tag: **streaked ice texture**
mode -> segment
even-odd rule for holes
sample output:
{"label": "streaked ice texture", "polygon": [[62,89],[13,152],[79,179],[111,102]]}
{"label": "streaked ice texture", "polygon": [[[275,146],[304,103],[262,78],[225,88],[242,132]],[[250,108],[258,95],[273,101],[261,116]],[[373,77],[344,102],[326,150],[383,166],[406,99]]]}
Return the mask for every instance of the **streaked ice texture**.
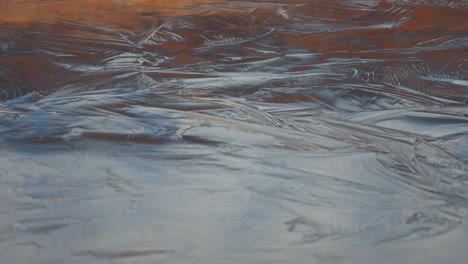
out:
{"label": "streaked ice texture", "polygon": [[377,1],[373,0],[321,1],[154,1],[4,0],[0,2],[0,264],[203,263],[425,263],[466,263],[468,254],[468,4],[464,1]]}

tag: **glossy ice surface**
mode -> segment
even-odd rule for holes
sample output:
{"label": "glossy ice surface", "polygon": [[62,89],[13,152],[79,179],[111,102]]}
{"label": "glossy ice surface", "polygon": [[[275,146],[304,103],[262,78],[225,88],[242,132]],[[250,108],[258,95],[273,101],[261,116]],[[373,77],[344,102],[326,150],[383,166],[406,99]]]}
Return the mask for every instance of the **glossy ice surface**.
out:
{"label": "glossy ice surface", "polygon": [[468,252],[468,2],[433,0],[238,1],[60,0],[0,0],[0,264],[204,263],[222,264],[247,263],[422,263],[467,263]]}

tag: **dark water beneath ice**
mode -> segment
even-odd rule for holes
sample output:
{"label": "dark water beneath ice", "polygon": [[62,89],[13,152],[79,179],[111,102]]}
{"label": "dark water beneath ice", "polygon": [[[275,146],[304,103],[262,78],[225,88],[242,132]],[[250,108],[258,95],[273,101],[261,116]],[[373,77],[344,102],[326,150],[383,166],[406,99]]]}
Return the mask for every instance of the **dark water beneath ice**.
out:
{"label": "dark water beneath ice", "polygon": [[0,9],[0,264],[195,263],[465,263],[468,256],[468,5],[467,1],[371,1],[186,1],[91,1],[1,0]]}

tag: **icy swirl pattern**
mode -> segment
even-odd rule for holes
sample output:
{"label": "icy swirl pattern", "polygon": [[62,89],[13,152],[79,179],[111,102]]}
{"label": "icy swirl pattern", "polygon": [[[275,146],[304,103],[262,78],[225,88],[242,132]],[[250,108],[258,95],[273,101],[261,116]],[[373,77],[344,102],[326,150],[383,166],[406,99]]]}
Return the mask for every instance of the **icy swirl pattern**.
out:
{"label": "icy swirl pattern", "polygon": [[468,253],[468,1],[417,0],[247,1],[53,0],[1,0],[0,5],[0,264],[201,263],[225,264],[244,263],[422,263],[466,263]]}

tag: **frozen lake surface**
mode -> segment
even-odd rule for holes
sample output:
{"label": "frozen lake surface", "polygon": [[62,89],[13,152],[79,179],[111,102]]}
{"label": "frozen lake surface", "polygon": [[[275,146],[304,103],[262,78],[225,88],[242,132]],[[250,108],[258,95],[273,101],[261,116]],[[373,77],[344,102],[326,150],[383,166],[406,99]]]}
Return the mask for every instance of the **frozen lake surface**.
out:
{"label": "frozen lake surface", "polygon": [[419,263],[424,264],[465,263],[468,256],[468,7],[467,1],[405,0],[264,1],[34,0],[0,1],[0,264],[198,263],[202,264],[273,263],[309,264],[320,263]]}

